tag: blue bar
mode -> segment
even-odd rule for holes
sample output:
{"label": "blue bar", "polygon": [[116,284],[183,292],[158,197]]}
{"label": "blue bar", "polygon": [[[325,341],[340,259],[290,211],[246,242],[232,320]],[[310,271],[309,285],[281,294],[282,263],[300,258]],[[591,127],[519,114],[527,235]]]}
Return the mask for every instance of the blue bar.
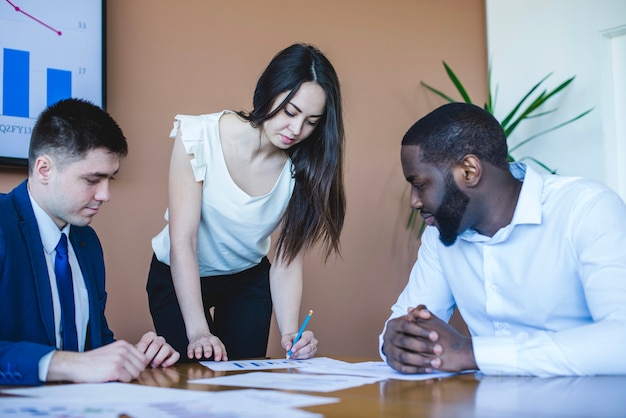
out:
{"label": "blue bar", "polygon": [[62,99],[71,98],[71,71],[47,68],[47,107]]}
{"label": "blue bar", "polygon": [[25,118],[29,117],[29,63],[30,53],[26,51],[17,50],[5,48],[3,53],[4,59],[3,82],[3,95],[2,99],[3,109],[3,115],[10,116],[23,117]]}

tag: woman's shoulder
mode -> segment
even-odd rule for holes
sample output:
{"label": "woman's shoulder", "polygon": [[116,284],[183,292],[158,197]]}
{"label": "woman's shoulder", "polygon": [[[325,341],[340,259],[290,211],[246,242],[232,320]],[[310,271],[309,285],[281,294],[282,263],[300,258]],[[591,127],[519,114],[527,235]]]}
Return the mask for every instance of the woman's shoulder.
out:
{"label": "woman's shoulder", "polygon": [[172,129],[170,133],[170,138],[175,138],[180,130],[183,137],[187,137],[187,139],[194,138],[200,138],[197,136],[204,132],[213,130],[217,131],[220,119],[226,111],[216,112],[217,113],[190,115],[192,114],[177,114],[174,119]]}
{"label": "woman's shoulder", "polygon": [[219,130],[222,143],[227,143],[233,141],[242,144],[252,139],[256,144],[259,136],[258,129],[253,127],[248,121],[241,117],[238,113],[231,111],[224,111],[223,114],[219,120]]}
{"label": "woman's shoulder", "polygon": [[174,118],[174,125],[179,127],[184,124],[206,124],[217,123],[223,115],[230,111],[224,110],[219,112],[204,114],[177,114]]}

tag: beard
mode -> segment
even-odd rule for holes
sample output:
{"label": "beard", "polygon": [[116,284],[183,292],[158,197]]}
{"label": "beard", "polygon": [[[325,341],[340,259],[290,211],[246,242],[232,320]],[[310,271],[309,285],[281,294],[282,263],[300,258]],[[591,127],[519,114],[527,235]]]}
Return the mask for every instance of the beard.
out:
{"label": "beard", "polygon": [[454,244],[458,236],[462,219],[469,203],[469,197],[458,188],[451,174],[446,177],[446,189],[440,205],[434,216],[437,222],[439,233],[439,239],[444,245],[448,247]]}

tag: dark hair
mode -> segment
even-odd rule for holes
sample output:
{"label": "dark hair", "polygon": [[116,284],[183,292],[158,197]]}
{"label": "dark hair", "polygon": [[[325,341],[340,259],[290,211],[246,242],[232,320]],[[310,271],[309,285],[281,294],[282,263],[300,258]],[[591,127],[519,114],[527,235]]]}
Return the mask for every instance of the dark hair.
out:
{"label": "dark hair", "polygon": [[[294,166],[295,189],[282,220],[282,229],[277,241],[277,253],[288,261],[292,261],[299,251],[307,249],[320,239],[324,244],[325,259],[333,252],[339,253],[340,247],[339,239],[343,225],[346,205],[343,178],[344,133],[340,87],[337,75],[331,63],[315,46],[304,44],[294,44],[279,52],[271,61],[258,80],[253,99],[253,109],[250,113],[238,112],[241,117],[257,127],[283,109],[304,82],[315,82],[324,90],[326,98],[325,112],[309,138],[288,149],[288,154]],[[288,91],[287,97],[273,110],[272,107],[277,96]]]}
{"label": "dark hair", "polygon": [[416,122],[407,132],[403,138],[402,145],[419,145],[422,161],[434,164],[441,169],[445,169],[468,154],[474,154],[481,160],[508,171],[508,151],[505,134],[500,124],[490,113],[475,105],[464,103],[451,103],[439,107]]}
{"label": "dark hair", "polygon": [[61,165],[80,159],[90,151],[97,148],[103,148],[122,157],[127,155],[128,148],[125,136],[115,120],[104,110],[88,101],[74,98],[61,100],[48,107],[39,115],[32,132],[29,148],[29,173],[33,169],[35,160],[44,153],[56,157]]}

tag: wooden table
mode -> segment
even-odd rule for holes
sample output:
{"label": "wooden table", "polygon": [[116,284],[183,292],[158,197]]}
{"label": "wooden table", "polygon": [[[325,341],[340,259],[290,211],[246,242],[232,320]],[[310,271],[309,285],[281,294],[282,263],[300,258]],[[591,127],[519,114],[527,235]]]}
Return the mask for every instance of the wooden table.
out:
{"label": "wooden table", "polygon": [[[311,395],[339,398],[341,402],[302,409],[322,414],[327,417],[495,417],[529,417],[533,418],[554,417],[570,418],[575,417],[626,417],[626,376],[563,377],[553,378],[483,376],[471,373],[441,379],[422,381],[389,380],[363,386],[330,393],[306,392]],[[222,386],[191,384],[189,380],[229,375],[236,372],[215,372],[199,364],[183,364],[167,369],[152,369],[144,371],[136,383],[153,386],[211,391],[231,390],[240,388]],[[298,373],[297,369],[272,370],[277,373]],[[364,361],[360,359],[339,358],[346,361]]]}

